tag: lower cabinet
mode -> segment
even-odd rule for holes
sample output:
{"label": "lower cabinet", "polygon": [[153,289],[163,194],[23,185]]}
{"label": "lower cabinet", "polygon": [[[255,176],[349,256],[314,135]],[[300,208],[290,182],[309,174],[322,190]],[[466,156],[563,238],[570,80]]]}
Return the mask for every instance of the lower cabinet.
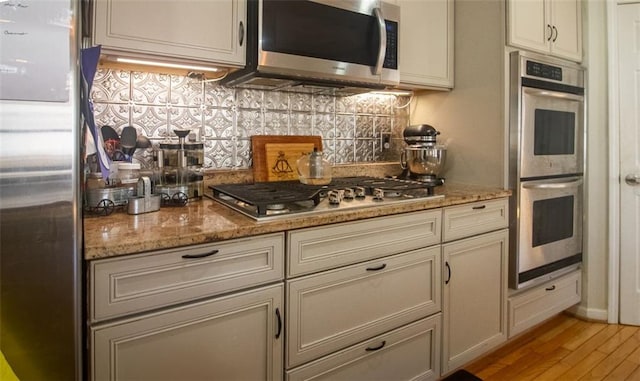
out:
{"label": "lower cabinet", "polygon": [[577,270],[561,277],[535,287],[531,288],[510,296],[508,304],[509,308],[509,337],[516,335],[566,309],[580,302],[581,298],[581,270]]}
{"label": "lower cabinet", "polygon": [[443,329],[442,368],[443,374],[453,370],[478,357],[507,339],[507,290],[508,230],[505,229],[443,244]]}
{"label": "lower cabinet", "polygon": [[134,317],[112,323],[91,327],[91,379],[97,380],[281,380],[283,376],[282,362],[283,350],[283,284],[275,285],[229,295]]}
{"label": "lower cabinet", "polygon": [[321,380],[343,381],[364,380],[378,380],[382,381],[405,380],[435,380],[439,378],[440,348],[441,339],[440,335],[441,313],[378,336],[299,367],[286,373],[286,381]]}
{"label": "lower cabinet", "polygon": [[429,248],[417,250],[303,277],[287,282],[287,367],[293,367],[344,348],[440,311],[440,245]]}

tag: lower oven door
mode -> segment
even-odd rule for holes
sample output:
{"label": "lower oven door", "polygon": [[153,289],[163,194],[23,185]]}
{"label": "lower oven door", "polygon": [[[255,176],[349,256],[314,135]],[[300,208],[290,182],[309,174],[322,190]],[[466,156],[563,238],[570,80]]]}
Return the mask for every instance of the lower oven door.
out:
{"label": "lower oven door", "polygon": [[563,273],[567,270],[575,268],[582,258],[583,181],[582,176],[559,178],[521,182],[520,187],[519,246],[517,262],[517,283],[515,288],[519,288],[525,285],[549,279],[554,274]]}

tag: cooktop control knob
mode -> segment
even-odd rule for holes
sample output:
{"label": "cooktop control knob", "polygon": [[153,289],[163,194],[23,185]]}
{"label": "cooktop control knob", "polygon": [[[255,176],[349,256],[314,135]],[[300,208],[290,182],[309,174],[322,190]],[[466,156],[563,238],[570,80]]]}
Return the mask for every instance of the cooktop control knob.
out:
{"label": "cooktop control knob", "polygon": [[373,199],[376,201],[380,201],[384,200],[384,192],[382,189],[378,188],[374,188],[373,191]]}
{"label": "cooktop control knob", "polygon": [[350,200],[354,199],[355,195],[355,193],[354,189],[350,188],[345,188],[344,191],[344,197],[345,199]]}
{"label": "cooktop control knob", "polygon": [[354,189],[356,199],[357,198],[365,198],[365,189],[364,187],[356,186],[352,189]]}
{"label": "cooktop control knob", "polygon": [[339,205],[342,199],[340,192],[337,190],[330,190],[327,195],[330,204],[335,205]]}

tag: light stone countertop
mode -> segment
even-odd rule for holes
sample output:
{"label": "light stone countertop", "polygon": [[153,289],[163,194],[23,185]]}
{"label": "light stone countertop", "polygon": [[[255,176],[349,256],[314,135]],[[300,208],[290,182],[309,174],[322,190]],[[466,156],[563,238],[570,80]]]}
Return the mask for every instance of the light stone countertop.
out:
{"label": "light stone countertop", "polygon": [[136,215],[129,215],[124,211],[116,211],[109,216],[89,216],[84,218],[84,259],[89,260],[206,243],[308,227],[422,210],[506,197],[512,193],[508,190],[470,185],[448,183],[436,189],[436,194],[444,194],[444,198],[420,200],[395,205],[391,204],[368,208],[335,211],[307,216],[292,216],[281,220],[258,222],[208,198],[193,202],[184,207],[163,207],[158,212]]}

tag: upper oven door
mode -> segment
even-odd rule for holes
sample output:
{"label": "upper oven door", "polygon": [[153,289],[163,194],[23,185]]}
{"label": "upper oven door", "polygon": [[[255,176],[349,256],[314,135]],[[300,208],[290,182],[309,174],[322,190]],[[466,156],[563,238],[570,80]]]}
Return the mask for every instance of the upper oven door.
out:
{"label": "upper oven door", "polygon": [[522,87],[521,141],[520,178],[530,178],[572,174],[579,174],[583,172],[583,114],[584,96],[550,90],[528,87]]}
{"label": "upper oven door", "polygon": [[261,0],[259,11],[259,55],[258,64],[261,71],[277,74],[296,75],[312,78],[329,78],[340,80],[361,82],[368,81],[385,84],[397,84],[399,79],[398,62],[398,34],[400,10],[398,6],[378,1],[334,1],[328,0],[304,1]]}

